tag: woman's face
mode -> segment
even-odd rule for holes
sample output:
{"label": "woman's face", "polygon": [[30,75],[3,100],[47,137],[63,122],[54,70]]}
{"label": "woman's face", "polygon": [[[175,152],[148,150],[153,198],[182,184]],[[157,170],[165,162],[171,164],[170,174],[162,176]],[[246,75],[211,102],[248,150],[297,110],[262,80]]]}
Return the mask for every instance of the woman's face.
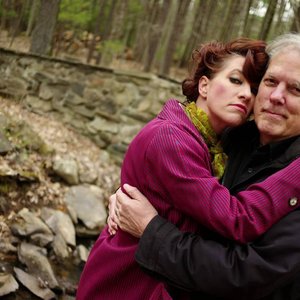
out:
{"label": "woman's face", "polygon": [[211,124],[218,135],[226,128],[240,125],[245,122],[252,110],[255,96],[251,93],[251,89],[250,85],[243,75],[242,71],[245,60],[244,56],[233,55],[226,59],[221,70],[215,74],[213,78],[209,79],[205,76],[201,77],[199,81],[199,97],[196,104],[204,110],[208,115]]}

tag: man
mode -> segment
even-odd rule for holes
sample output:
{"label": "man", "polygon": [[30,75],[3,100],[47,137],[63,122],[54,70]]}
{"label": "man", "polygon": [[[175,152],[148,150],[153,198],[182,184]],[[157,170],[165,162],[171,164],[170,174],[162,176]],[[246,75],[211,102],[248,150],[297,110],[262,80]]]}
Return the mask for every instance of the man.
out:
{"label": "man", "polygon": [[[159,217],[154,210],[138,191],[129,187],[126,191],[137,201],[128,201],[127,196],[119,191],[117,204],[118,226],[138,237],[143,231],[136,256],[137,262],[147,271],[176,287],[194,291],[196,299],[218,299],[222,298],[239,299],[300,299],[300,210],[295,210],[276,224],[266,233],[254,242],[246,245],[240,245],[216,235],[215,239],[206,239],[193,233],[181,233],[174,225]],[[257,126],[252,122],[230,133],[229,162],[223,182],[232,193],[236,193],[253,183],[261,181],[275,172],[287,166],[300,155],[300,35],[288,34],[280,37],[268,46],[268,51],[271,58],[269,66],[259,88],[254,109],[255,122]],[[299,200],[295,198],[290,200],[290,206]]]}

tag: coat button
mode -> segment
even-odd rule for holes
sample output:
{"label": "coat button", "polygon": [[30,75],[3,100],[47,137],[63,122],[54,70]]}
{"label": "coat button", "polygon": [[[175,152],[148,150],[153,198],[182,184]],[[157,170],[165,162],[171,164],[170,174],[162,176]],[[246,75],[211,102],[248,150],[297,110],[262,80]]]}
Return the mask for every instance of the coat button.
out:
{"label": "coat button", "polygon": [[297,206],[298,200],[296,197],[293,197],[289,200],[289,205],[292,207],[294,207],[296,204]]}

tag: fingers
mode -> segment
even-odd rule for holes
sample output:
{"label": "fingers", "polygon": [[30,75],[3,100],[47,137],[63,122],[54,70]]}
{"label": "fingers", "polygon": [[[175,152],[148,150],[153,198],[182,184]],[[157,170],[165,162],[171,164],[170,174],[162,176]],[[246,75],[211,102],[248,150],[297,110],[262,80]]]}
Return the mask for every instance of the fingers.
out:
{"label": "fingers", "polygon": [[116,199],[116,194],[114,194],[109,197],[109,206],[108,204],[109,211],[109,215],[107,219],[108,231],[108,232],[112,235],[116,234],[117,229],[118,231],[118,226],[116,222],[115,221],[115,217]]}
{"label": "fingers", "polygon": [[109,197],[109,202],[108,206],[109,210],[109,214],[110,216],[113,212],[116,204],[116,194],[114,194]]}
{"label": "fingers", "polygon": [[131,200],[131,198],[123,192],[122,191],[120,188],[116,193],[116,204],[115,204],[118,209],[120,210],[123,205],[125,205],[126,202]]}
{"label": "fingers", "polygon": [[128,193],[129,196],[130,194],[130,197],[135,199],[138,200],[147,200],[145,196],[135,187],[132,186],[128,184],[124,184],[123,186],[124,190]]}
{"label": "fingers", "polygon": [[110,234],[111,235],[115,235],[118,229],[118,226],[116,222],[109,216],[107,220],[108,230],[108,231]]}

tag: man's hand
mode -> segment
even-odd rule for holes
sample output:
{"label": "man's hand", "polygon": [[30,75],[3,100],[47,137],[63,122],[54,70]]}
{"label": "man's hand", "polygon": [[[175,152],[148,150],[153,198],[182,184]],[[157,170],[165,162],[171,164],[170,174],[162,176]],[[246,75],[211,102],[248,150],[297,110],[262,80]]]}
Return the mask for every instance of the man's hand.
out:
{"label": "man's hand", "polygon": [[127,193],[131,197],[129,197],[119,189],[116,193],[116,199],[117,199],[115,211],[116,215],[116,219],[115,220],[117,224],[122,230],[127,232],[134,236],[139,238],[143,233],[149,222],[158,214],[155,208],[151,204],[148,200],[138,189],[127,184],[124,184],[123,188]]}

